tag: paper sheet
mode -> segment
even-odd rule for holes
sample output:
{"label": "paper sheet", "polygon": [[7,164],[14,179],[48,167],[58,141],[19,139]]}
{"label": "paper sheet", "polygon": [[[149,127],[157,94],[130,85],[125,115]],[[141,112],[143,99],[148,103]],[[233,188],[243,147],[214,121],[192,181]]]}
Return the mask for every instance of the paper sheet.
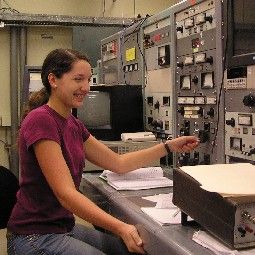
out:
{"label": "paper sheet", "polygon": [[240,195],[255,195],[255,187],[254,183],[255,177],[255,166],[251,164],[247,163],[238,163],[234,164],[224,164],[206,165],[188,166],[184,166],[180,168],[182,170],[186,173],[191,176],[195,179],[201,184],[201,188],[211,192],[216,192],[225,195],[223,196]]}
{"label": "paper sheet", "polygon": [[144,199],[154,202],[156,202],[156,204],[155,208],[164,209],[170,209],[177,208],[173,203],[172,201],[173,193],[167,193],[165,194],[159,194],[151,196],[141,197]]}
{"label": "paper sheet", "polygon": [[181,222],[181,213],[179,209],[161,209],[153,207],[142,207],[141,210],[162,226],[165,225],[176,224],[180,224]]}
{"label": "paper sheet", "polygon": [[[160,194],[152,196],[143,197],[143,199],[147,199],[150,201],[157,202],[156,206],[154,207],[142,207],[141,210],[146,214],[151,217],[151,218],[162,226],[165,225],[176,224],[180,224],[181,222],[181,211],[178,207],[174,205],[172,201],[173,193],[168,193],[166,194]],[[188,217],[188,220],[192,220],[192,218]]]}
{"label": "paper sheet", "polygon": [[255,254],[255,250],[254,248],[250,248],[245,250],[241,250],[239,251],[230,249],[211,235],[204,231],[200,231],[202,230],[195,232],[193,235],[192,240],[204,247],[212,251],[217,255],[253,255]]}

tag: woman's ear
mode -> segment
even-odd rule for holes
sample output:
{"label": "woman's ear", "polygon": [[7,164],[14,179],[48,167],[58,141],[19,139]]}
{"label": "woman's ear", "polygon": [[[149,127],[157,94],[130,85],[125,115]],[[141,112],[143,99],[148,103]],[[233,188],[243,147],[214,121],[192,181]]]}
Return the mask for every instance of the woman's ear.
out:
{"label": "woman's ear", "polygon": [[50,85],[51,85],[52,88],[56,88],[57,87],[56,82],[56,76],[52,73],[51,72],[48,76],[48,80]]}

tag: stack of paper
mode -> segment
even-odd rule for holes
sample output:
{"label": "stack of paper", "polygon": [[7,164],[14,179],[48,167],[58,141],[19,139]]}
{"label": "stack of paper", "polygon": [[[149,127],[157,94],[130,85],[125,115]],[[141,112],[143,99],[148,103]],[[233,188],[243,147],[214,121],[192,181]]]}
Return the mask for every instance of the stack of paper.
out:
{"label": "stack of paper", "polygon": [[204,231],[198,231],[196,232],[195,232],[192,238],[192,240],[204,247],[211,250],[212,251],[217,255],[254,255],[255,253],[255,249],[253,248],[239,251],[235,250],[231,250],[231,249],[224,245],[206,232]]}
{"label": "stack of paper", "polygon": [[238,163],[234,164],[222,164],[206,165],[188,166],[184,166],[180,168],[182,170],[186,173],[191,176],[201,184],[201,188],[211,192],[216,192],[222,194],[223,196],[244,195],[255,195],[255,187],[254,183],[255,177],[255,166],[249,163]]}
{"label": "stack of paper", "polygon": [[100,177],[101,178],[107,181],[108,184],[117,190],[138,190],[155,188],[164,187],[169,187],[173,185],[173,181],[163,176],[163,171],[161,167],[149,167],[145,168],[140,168],[131,172],[124,174],[119,174],[112,172],[108,170],[104,170]]}

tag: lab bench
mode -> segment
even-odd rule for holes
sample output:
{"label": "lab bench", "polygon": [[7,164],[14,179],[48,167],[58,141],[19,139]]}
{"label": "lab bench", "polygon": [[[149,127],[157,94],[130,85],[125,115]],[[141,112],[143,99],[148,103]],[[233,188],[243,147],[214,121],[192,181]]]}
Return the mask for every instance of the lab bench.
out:
{"label": "lab bench", "polygon": [[[107,184],[107,182],[99,178],[100,172],[92,172],[90,173],[84,173],[80,187],[80,191],[93,201],[100,207],[115,217],[128,223],[136,226],[144,242],[144,247],[148,255],[197,255],[213,255],[214,253],[196,243],[192,240],[193,233],[198,230],[197,227],[191,226],[183,226],[180,224],[175,225],[161,226],[140,210],[141,207],[146,207],[155,206],[155,203],[144,199],[142,197],[172,192],[172,187],[130,191],[118,191]],[[173,176],[168,172],[169,178]]]}

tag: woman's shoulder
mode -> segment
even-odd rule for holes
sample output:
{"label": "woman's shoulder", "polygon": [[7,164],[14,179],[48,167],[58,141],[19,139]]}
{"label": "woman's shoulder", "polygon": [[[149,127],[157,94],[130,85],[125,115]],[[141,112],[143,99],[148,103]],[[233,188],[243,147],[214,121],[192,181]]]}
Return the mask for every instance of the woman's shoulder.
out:
{"label": "woman's shoulder", "polygon": [[46,106],[47,105],[44,105],[39,107],[35,109],[34,109],[30,112],[28,114],[22,122],[22,125],[27,125],[31,124],[35,122],[39,123],[52,122],[50,121],[54,119],[53,118],[49,112]]}
{"label": "woman's shoulder", "polygon": [[42,105],[42,106],[36,108],[30,111],[26,117],[28,116],[29,117],[35,117],[39,115],[41,116],[42,115],[49,115],[46,105]]}

